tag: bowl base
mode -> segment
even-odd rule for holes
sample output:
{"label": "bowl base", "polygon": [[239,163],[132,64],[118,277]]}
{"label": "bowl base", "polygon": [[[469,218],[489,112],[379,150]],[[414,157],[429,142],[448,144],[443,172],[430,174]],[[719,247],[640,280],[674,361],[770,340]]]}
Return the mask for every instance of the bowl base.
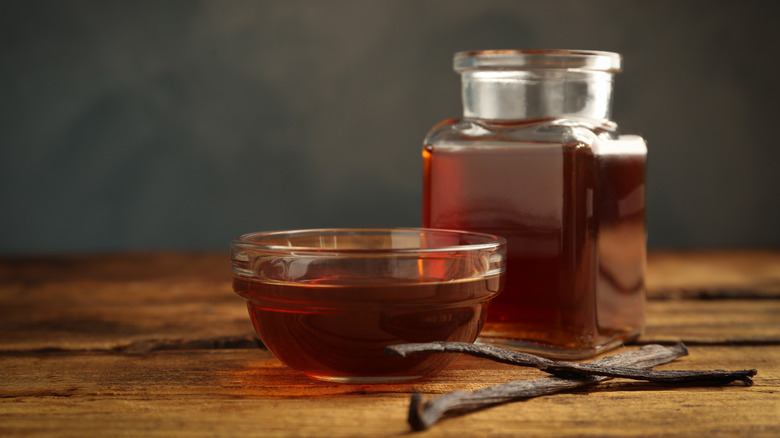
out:
{"label": "bowl base", "polygon": [[406,376],[338,376],[320,375],[306,374],[310,377],[319,380],[338,383],[355,384],[372,384],[395,383],[419,379],[423,377],[422,375]]}

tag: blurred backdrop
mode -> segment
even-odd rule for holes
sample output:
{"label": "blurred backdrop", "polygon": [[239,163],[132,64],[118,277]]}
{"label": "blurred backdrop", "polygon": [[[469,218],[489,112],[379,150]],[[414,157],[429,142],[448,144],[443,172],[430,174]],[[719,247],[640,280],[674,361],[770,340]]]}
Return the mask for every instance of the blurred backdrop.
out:
{"label": "blurred backdrop", "polygon": [[509,48],[555,48],[609,50],[624,54],[624,72],[617,77],[614,117],[623,132],[643,135],[649,142],[649,243],[652,248],[780,247],[780,146],[775,138],[780,98],[777,71],[780,1],[356,1],[4,1],[0,9],[0,255],[163,249],[226,249],[231,238],[243,232],[306,227],[345,226],[418,226],[421,218],[421,141],[433,124],[461,113],[459,78],[450,67],[454,51]]}

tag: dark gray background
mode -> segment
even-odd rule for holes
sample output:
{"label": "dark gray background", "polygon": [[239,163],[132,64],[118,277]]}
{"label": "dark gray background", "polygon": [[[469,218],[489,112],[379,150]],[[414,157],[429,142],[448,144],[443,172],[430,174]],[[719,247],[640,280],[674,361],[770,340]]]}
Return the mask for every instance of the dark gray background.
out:
{"label": "dark gray background", "polygon": [[482,1],[284,1],[270,2],[138,1],[2,1],[0,14],[0,254],[17,254],[159,249],[225,249],[234,235],[250,231],[325,226],[416,226],[420,223],[421,141],[433,123],[460,115],[459,77],[451,70],[451,56],[455,51],[495,48],[558,48],[613,50],[625,55],[625,71],[618,77],[614,115],[623,132],[644,135],[650,143],[649,192],[649,242],[651,247],[780,247],[780,147],[777,143],[779,2],[591,1]]}

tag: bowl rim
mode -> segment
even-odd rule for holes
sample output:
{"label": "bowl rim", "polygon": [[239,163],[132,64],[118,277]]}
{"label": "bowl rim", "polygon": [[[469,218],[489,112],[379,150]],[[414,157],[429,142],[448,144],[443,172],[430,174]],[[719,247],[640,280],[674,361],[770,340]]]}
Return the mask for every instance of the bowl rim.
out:
{"label": "bowl rim", "polygon": [[[232,250],[255,250],[279,253],[289,253],[328,256],[343,254],[371,254],[382,255],[405,254],[426,254],[448,252],[465,252],[499,248],[507,245],[506,239],[502,236],[478,232],[460,230],[416,227],[356,228],[348,227],[346,228],[315,228],[261,232],[253,232],[240,235],[232,240],[231,245]],[[298,236],[324,234],[332,235],[337,234],[387,234],[394,232],[402,232],[411,234],[438,233],[477,237],[486,241],[482,243],[476,243],[431,247],[387,248],[319,248],[311,246],[295,246],[271,245],[250,241],[250,239],[279,237],[286,235]]]}

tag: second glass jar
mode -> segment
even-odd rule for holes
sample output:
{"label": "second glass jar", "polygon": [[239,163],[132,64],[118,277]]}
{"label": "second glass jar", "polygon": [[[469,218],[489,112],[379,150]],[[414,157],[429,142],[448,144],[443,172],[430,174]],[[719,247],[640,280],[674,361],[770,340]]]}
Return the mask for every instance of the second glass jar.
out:
{"label": "second glass jar", "polygon": [[646,244],[645,187],[646,143],[640,136],[618,135],[616,124],[610,120],[613,76],[621,69],[621,56],[610,52],[549,50],[460,52],[455,55],[454,68],[462,76],[463,117],[438,123],[426,136],[424,150],[423,226],[484,232],[500,235],[508,240],[506,290],[490,306],[481,340],[557,358],[586,358],[640,335],[644,325]]}

